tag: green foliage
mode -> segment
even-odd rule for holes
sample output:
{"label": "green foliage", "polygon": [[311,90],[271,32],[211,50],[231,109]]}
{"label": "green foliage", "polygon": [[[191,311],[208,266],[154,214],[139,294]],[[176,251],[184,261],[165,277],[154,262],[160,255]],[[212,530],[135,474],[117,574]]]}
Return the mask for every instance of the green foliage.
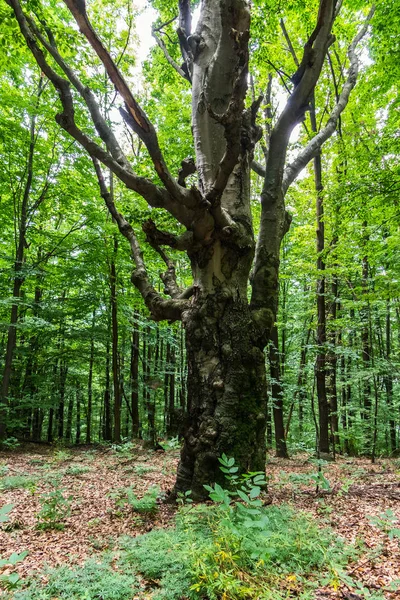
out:
{"label": "green foliage", "polygon": [[132,442],[127,441],[121,444],[112,444],[111,447],[114,452],[119,456],[123,457],[124,458],[132,457],[133,453],[134,452],[136,448],[134,443]]}
{"label": "green foliage", "polygon": [[161,441],[160,444],[165,451],[173,450],[179,450],[181,447],[181,442],[178,436],[176,436],[171,438],[164,441]]}
{"label": "green foliage", "polygon": [[37,515],[38,523],[36,528],[44,530],[52,529],[63,530],[65,526],[64,520],[70,515],[71,509],[71,504],[72,496],[65,497],[62,491],[56,484],[53,489],[49,492],[44,493],[39,499],[41,505],[41,509]]}
{"label": "green foliage", "polygon": [[13,437],[9,437],[1,441],[1,446],[4,448],[8,450],[13,450],[17,449],[20,445],[20,444],[17,438]]}
{"label": "green foliage", "polygon": [[[5,589],[7,590],[14,589],[20,585],[21,581],[20,576],[14,572],[15,573],[0,574],[0,589]],[[6,566],[14,566],[18,563],[24,560],[28,553],[29,552],[25,551],[21,553],[12,553],[9,557],[4,559],[0,557],[0,570]],[[0,523],[4,523],[8,520],[10,511],[11,511],[14,505],[10,504],[0,507]]]}
{"label": "green foliage", "polygon": [[388,536],[389,539],[398,539],[400,544],[400,533],[399,520],[391,509],[387,509],[386,511],[377,516],[368,516],[369,522],[377,527]]}
{"label": "green foliage", "polygon": [[140,476],[144,475],[147,473],[152,472],[156,469],[155,468],[149,465],[142,464],[138,464],[133,467],[133,471],[136,472],[134,473]]}
{"label": "green foliage", "polygon": [[115,500],[117,508],[123,508],[128,506],[132,511],[145,514],[149,514],[154,513],[157,509],[157,499],[160,493],[160,490],[158,486],[151,486],[145,493],[142,498],[138,498],[134,492],[132,487],[122,488],[111,493],[110,496]]}
{"label": "green foliage", "polygon": [[35,477],[26,475],[16,475],[12,476],[6,476],[1,479],[0,484],[0,490],[8,490],[24,488],[33,490],[35,487],[37,481]]}
{"label": "green foliage", "polygon": [[19,592],[14,596],[14,600],[52,600],[56,598],[63,600],[131,600],[134,595],[137,584],[135,576],[128,572],[122,572],[114,570],[110,560],[105,558],[102,562],[94,560],[89,560],[82,566],[78,568],[72,568],[65,566],[48,572],[48,581],[44,586],[37,581],[33,581],[27,590]]}
{"label": "green foliage", "polygon": [[0,523],[3,523],[7,521],[8,519],[9,512],[12,510],[13,506],[13,504],[7,504],[9,505],[4,505],[1,507],[0,508]]}
{"label": "green foliage", "polygon": [[65,462],[71,459],[72,458],[72,454],[68,450],[60,449],[54,453],[54,454],[52,458],[53,461],[57,463]]}
{"label": "green foliage", "polygon": [[87,473],[91,471],[91,468],[87,466],[79,465],[71,465],[65,470],[65,475],[78,476]]}
{"label": "green foliage", "polygon": [[125,488],[126,496],[124,501],[134,512],[151,514],[157,510],[157,499],[159,495],[160,491],[158,486],[151,486],[146,492],[140,500],[133,492],[132,488]]}
{"label": "green foliage", "polygon": [[[125,539],[122,544],[124,562],[139,570],[146,578],[159,580],[161,588],[154,597],[158,599],[201,598],[233,600],[246,600],[261,598],[268,600],[287,598],[292,592],[303,598],[312,598],[311,592],[318,583],[317,573],[331,571],[346,563],[353,550],[349,548],[328,529],[320,529],[312,517],[302,512],[295,513],[289,506],[265,506],[260,496],[266,482],[263,473],[250,473],[237,479],[234,460],[223,455],[220,460],[223,470],[231,485],[236,482],[237,488],[228,490],[217,484],[206,487],[217,506],[182,506],[177,516],[175,529],[157,530],[133,540]],[[180,497],[179,502],[184,505],[184,499]]]}

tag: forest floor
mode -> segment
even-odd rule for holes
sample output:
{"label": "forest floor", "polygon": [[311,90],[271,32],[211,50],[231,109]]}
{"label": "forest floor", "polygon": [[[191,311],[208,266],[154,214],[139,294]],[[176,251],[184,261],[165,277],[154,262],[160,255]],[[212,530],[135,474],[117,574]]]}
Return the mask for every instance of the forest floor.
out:
{"label": "forest floor", "polygon": [[[14,567],[0,566],[0,575],[16,571],[23,579],[29,576],[45,581],[45,565],[80,564],[86,559],[113,547],[119,536],[126,534],[133,536],[166,526],[173,520],[176,508],[160,503],[156,512],[150,516],[139,515],[118,504],[119,490],[130,487],[139,498],[154,484],[165,492],[173,486],[179,451],[149,451],[139,445],[122,452],[107,448],[56,449],[43,445],[31,444],[15,450],[0,452],[0,505],[13,504],[8,520],[0,526],[0,557],[8,557],[14,552],[28,552],[26,558]],[[273,504],[285,503],[312,513],[321,526],[328,526],[351,543],[362,542],[364,551],[357,561],[349,565],[347,572],[365,586],[366,592],[355,592],[343,583],[316,592],[316,600],[339,599],[358,600],[379,589],[387,599],[400,598],[400,592],[391,592],[387,589],[392,582],[400,580],[400,541],[395,532],[400,533],[400,461],[395,459],[380,459],[374,464],[363,458],[341,458],[324,465],[323,476],[319,481],[325,489],[316,489],[316,483],[310,476],[316,476],[317,468],[304,453],[288,460],[269,457],[267,473],[270,478],[268,496]],[[62,490],[63,495],[70,497],[70,515],[66,517],[64,530],[38,530],[38,514],[43,506],[43,495],[57,489]]]}

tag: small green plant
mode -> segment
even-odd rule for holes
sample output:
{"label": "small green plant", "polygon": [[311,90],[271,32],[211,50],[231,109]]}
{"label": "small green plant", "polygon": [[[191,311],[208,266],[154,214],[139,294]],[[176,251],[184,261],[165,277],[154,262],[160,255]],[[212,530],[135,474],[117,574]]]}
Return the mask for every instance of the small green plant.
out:
{"label": "small green plant", "polygon": [[1,464],[0,465],[0,477],[4,477],[8,473],[9,469],[7,465],[3,463]]}
{"label": "small green plant", "polygon": [[66,497],[63,495],[63,491],[56,485],[51,491],[42,495],[39,500],[41,505],[41,509],[37,516],[38,521],[37,528],[44,530],[52,529],[63,530],[65,526],[64,520],[70,515],[71,509],[71,504],[72,496]]}
{"label": "small green plant", "polygon": [[179,450],[181,446],[181,443],[178,436],[165,440],[159,442],[162,448],[166,451],[173,450]]}
{"label": "small green plant", "polygon": [[397,517],[391,509],[389,509],[377,516],[368,516],[369,522],[379,528],[383,533],[387,535],[389,539],[398,539],[400,544],[400,528],[396,525],[400,523]]}
{"label": "small green plant", "polygon": [[26,590],[18,592],[14,595],[13,600],[52,600],[56,598],[60,600],[130,600],[136,596],[135,592],[138,591],[137,579],[130,571],[122,572],[113,568],[111,556],[96,560],[89,560],[82,566],[78,568],[71,568],[66,565],[47,572],[47,583],[43,584],[36,578]]}
{"label": "small green plant", "polygon": [[13,476],[8,476],[4,477],[0,482],[0,490],[8,490],[25,488],[30,489],[34,489],[36,484],[36,480],[34,477],[25,475],[15,475]]}
{"label": "small green plant", "polygon": [[70,465],[66,470],[64,475],[79,476],[86,473],[91,472],[91,468],[87,466],[75,465]]}
{"label": "small green plant", "polygon": [[20,443],[17,438],[13,437],[9,437],[2,441],[1,444],[2,447],[8,450],[13,450],[17,449],[20,445]]}
{"label": "small green plant", "polygon": [[72,457],[72,453],[66,450],[60,449],[55,452],[52,458],[53,461],[57,463],[69,461]]}
{"label": "small green plant", "polygon": [[134,450],[136,450],[136,447],[134,443],[129,441],[127,441],[120,444],[113,444],[111,445],[111,449],[118,455],[122,458],[132,458],[134,454]]}
{"label": "small green plant", "polygon": [[177,495],[177,504],[181,506],[182,506],[194,503],[191,497],[192,492],[191,490],[187,490],[184,492],[178,492]]}
{"label": "small green plant", "polygon": [[1,507],[0,508],[0,523],[4,523],[4,522],[8,521],[9,516],[8,516],[13,507],[13,504],[7,504],[9,505],[4,505]]}
{"label": "small green plant", "polygon": [[[9,590],[16,589],[21,583],[21,579],[18,573],[14,572],[15,573],[4,574],[0,575],[0,588]],[[8,558],[4,559],[0,559],[0,569],[6,566],[14,566],[18,563],[23,561],[28,554],[28,551],[24,551],[21,553],[12,553]]]}
{"label": "small green plant", "polygon": [[132,488],[126,488],[126,502],[134,512],[143,513],[152,513],[156,512],[157,508],[157,499],[159,495],[160,491],[159,486],[151,486],[143,496],[140,500],[133,492]]}
{"label": "small green plant", "polygon": [[[14,589],[20,585],[21,581],[20,576],[15,572],[0,575],[0,589],[2,588],[7,590]],[[0,558],[0,568],[7,566],[14,566],[18,563],[24,560],[28,553],[28,551],[25,551],[21,553],[12,553],[10,557],[6,558]],[[0,511],[0,523],[4,523],[8,520],[10,511],[12,510],[13,506],[12,504],[1,506]]]}
{"label": "small green plant", "polygon": [[[110,492],[109,496],[114,499],[116,507],[121,509],[127,506],[135,512],[142,513],[154,513],[157,509],[157,501],[160,491],[159,486],[151,486],[143,496],[142,498],[138,498],[134,492],[133,487],[121,488],[114,491]],[[122,513],[113,512],[113,516],[123,516]]]}
{"label": "small green plant", "polygon": [[138,475],[141,476],[146,474],[147,473],[156,471],[154,467],[141,464],[138,464],[133,467],[133,471]]}

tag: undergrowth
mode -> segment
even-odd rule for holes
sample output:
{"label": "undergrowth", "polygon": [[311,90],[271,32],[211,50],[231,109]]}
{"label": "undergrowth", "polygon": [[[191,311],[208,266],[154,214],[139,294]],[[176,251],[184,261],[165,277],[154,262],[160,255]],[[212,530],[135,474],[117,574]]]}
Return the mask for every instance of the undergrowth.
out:
{"label": "undergrowth", "polygon": [[110,558],[104,557],[101,562],[93,559],[86,562],[83,566],[75,568],[64,566],[47,571],[48,581],[44,586],[37,581],[33,581],[29,588],[15,593],[12,600],[51,600],[55,598],[62,600],[129,600],[134,597],[134,592],[137,588],[137,579],[132,574],[119,572],[113,569]]}
{"label": "undergrowth", "polygon": [[12,476],[6,476],[1,479],[0,484],[0,491],[4,490],[8,490],[25,488],[29,489],[35,487],[36,482],[36,478],[28,475],[14,475]]}
{"label": "undergrowth", "polygon": [[[152,600],[284,600],[290,598],[311,600],[318,586],[327,585],[336,590],[345,579],[345,567],[350,558],[355,558],[355,550],[335,535],[331,529],[318,527],[314,517],[307,513],[296,511],[287,505],[273,506],[265,505],[264,491],[266,484],[263,473],[251,473],[240,477],[232,459],[222,456],[220,463],[228,481],[227,490],[217,484],[206,488],[214,505],[193,505],[188,492],[181,500],[174,527],[167,529],[156,529],[142,536],[122,538],[113,559],[106,555],[102,564],[90,560],[79,571],[62,567],[51,572],[46,587],[34,582],[26,591],[17,593],[14,600],[51,600],[55,598],[89,600],[132,600],[135,583],[132,573],[138,573],[146,582],[147,592],[135,588],[136,598],[147,599],[150,587]],[[155,505],[156,489],[150,489],[147,496],[151,507]],[[132,494],[130,501],[125,494],[124,502],[132,506],[140,501]],[[352,581],[347,576],[346,585],[351,587]]]}

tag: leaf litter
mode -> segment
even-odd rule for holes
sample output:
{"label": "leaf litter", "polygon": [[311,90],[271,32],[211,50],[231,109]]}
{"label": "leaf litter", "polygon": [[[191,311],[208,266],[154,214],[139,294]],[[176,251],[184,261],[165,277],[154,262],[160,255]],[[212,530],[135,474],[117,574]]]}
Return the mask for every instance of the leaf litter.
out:
{"label": "leaf litter", "polygon": [[[121,535],[137,536],[156,528],[167,527],[173,520],[177,508],[160,502],[155,514],[136,514],[127,507],[117,506],[116,499],[121,489],[131,487],[138,498],[142,497],[151,486],[159,486],[163,493],[173,488],[179,452],[146,450],[142,444],[136,443],[130,454],[119,455],[110,448],[77,447],[62,451],[43,445],[30,444],[17,451],[0,451],[0,464],[7,475],[30,477],[34,484],[26,488],[2,489],[0,493],[0,505],[13,504],[9,520],[0,528],[0,557],[28,551],[27,557],[11,569],[7,566],[0,569],[0,575],[16,571],[22,579],[33,575],[40,580],[46,581],[44,566],[78,565],[114,546]],[[400,590],[390,589],[392,583],[400,580],[400,538],[390,535],[391,530],[400,530],[400,462],[395,459],[379,459],[374,465],[366,458],[338,458],[323,465],[323,475],[329,485],[322,490],[311,477],[317,470],[316,465],[309,461],[309,455],[303,454],[291,459],[268,457],[269,501],[274,504],[287,503],[296,509],[312,513],[321,526],[328,526],[350,543],[360,547],[359,558],[348,566],[347,574],[358,582],[359,589],[355,589],[339,578],[337,585],[331,583],[315,592],[315,600],[354,600],[373,598],[376,591],[389,600],[400,598]],[[71,496],[71,514],[66,518],[64,530],[37,530],[41,496],[52,488],[55,480],[66,497]]]}

